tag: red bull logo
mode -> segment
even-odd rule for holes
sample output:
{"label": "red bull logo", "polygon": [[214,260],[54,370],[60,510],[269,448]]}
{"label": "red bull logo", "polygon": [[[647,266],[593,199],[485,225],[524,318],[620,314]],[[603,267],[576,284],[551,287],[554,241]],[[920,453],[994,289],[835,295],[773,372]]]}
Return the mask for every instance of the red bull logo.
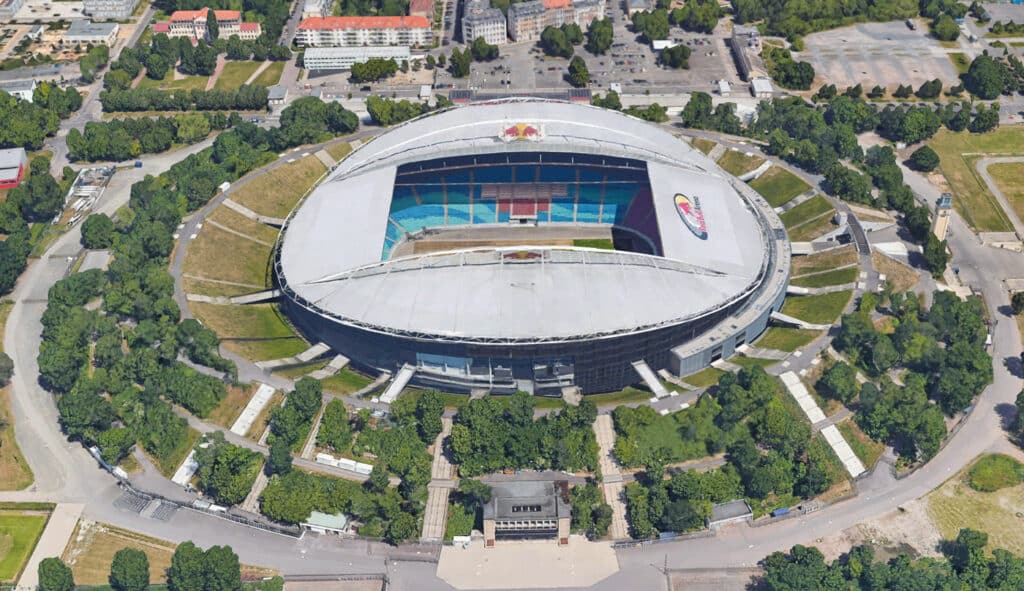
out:
{"label": "red bull logo", "polygon": [[517,123],[504,127],[501,131],[501,139],[507,142],[511,141],[526,140],[535,141],[543,138],[543,128],[538,125],[527,123]]}
{"label": "red bull logo", "polygon": [[690,197],[677,193],[674,198],[677,210],[682,220],[689,229],[701,240],[706,240],[708,236],[706,224],[699,200],[696,196]]}

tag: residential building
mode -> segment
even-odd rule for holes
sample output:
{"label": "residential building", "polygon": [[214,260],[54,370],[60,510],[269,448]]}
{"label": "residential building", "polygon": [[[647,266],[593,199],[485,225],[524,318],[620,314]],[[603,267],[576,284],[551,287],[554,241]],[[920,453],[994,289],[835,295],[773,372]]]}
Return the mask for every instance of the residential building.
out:
{"label": "residential building", "polygon": [[429,20],[420,16],[338,17],[305,18],[299,25],[296,37],[297,44],[307,47],[351,47],[374,46],[426,46],[431,44],[433,39]]}
{"label": "residential building", "polygon": [[28,166],[27,155],[24,148],[13,148],[9,149],[0,150],[0,189],[10,189],[18,186],[23,178]]}
{"label": "residential building", "polygon": [[488,0],[468,0],[464,9],[464,15],[461,22],[462,30],[462,38],[465,43],[472,43],[476,38],[481,37],[488,43],[494,45],[501,45],[507,43],[507,28],[505,16],[499,9],[491,8]]}
{"label": "residential building", "polygon": [[319,17],[326,17],[332,15],[333,0],[305,0],[303,6],[302,18]]}
{"label": "residential building", "polygon": [[491,500],[483,506],[483,523],[485,547],[493,547],[496,540],[511,540],[557,538],[559,544],[568,544],[571,513],[569,504],[551,481],[515,481],[492,484]]}
{"label": "residential building", "polygon": [[654,9],[654,4],[653,0],[626,0],[627,16],[631,17],[638,12],[650,12]]}
{"label": "residential building", "polygon": [[24,0],[0,0],[0,19],[6,20],[13,19],[22,6],[23,6]]}
{"label": "residential building", "polygon": [[134,12],[140,0],[84,0],[83,13],[95,19],[120,20],[129,18]]}
{"label": "residential building", "polygon": [[233,36],[237,36],[243,40],[256,40],[262,33],[260,24],[256,22],[243,22],[240,11],[230,10],[211,10],[208,6],[200,10],[182,10],[172,13],[169,20],[155,23],[153,29],[155,33],[164,33],[171,37],[184,37],[196,41],[200,39],[209,40],[208,18],[212,11],[218,27],[218,37],[222,39],[228,39]]}
{"label": "residential building", "polygon": [[559,27],[565,24],[576,24],[585,30],[593,20],[603,18],[605,2],[598,0],[530,0],[511,5],[508,11],[508,34],[516,42],[539,40],[544,29],[550,26]]}
{"label": "residential building", "polygon": [[4,91],[14,97],[31,103],[33,100],[34,91],[37,85],[34,79],[22,80],[4,81],[0,82],[0,90]]}
{"label": "residential building", "polygon": [[410,0],[409,9],[409,16],[420,16],[430,21],[434,20],[435,8],[434,0]]}
{"label": "residential building", "polygon": [[305,50],[303,58],[304,67],[311,71],[349,70],[353,64],[365,62],[372,58],[393,59],[399,63],[410,60],[411,54],[408,46],[378,46],[376,47],[311,47]]}
{"label": "residential building", "polygon": [[72,22],[68,30],[64,33],[63,42],[70,45],[79,44],[102,44],[110,46],[116,41],[119,30],[119,24],[112,22],[93,22],[89,20],[77,20]]}

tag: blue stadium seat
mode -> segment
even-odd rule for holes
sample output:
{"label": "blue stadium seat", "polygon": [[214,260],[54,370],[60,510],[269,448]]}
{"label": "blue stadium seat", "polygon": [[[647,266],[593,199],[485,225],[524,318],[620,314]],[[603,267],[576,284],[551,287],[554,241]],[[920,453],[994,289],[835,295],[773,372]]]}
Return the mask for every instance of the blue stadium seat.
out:
{"label": "blue stadium seat", "polygon": [[566,199],[553,199],[551,205],[551,213],[550,222],[555,222],[570,223],[574,222],[574,199],[568,198]]}
{"label": "blue stadium seat", "polygon": [[472,223],[477,224],[488,224],[495,223],[496,217],[496,203],[493,201],[481,200],[477,199],[474,203],[473,208],[473,216]]}

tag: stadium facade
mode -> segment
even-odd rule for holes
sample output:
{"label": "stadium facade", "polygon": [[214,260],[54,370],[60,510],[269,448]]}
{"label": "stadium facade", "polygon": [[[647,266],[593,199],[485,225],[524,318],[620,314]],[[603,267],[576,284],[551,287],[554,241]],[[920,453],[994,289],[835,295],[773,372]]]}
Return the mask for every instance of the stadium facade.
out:
{"label": "stadium facade", "polygon": [[[643,359],[651,368],[685,376],[729,355],[765,330],[770,314],[782,305],[789,276],[790,245],[780,218],[758,194],[664,129],[614,111],[564,102],[533,99],[508,99],[454,108],[402,124],[362,146],[335,167],[289,216],[275,252],[275,270],[288,316],[309,338],[327,343],[359,366],[393,372],[406,365],[416,369],[414,382],[448,390],[509,392],[520,389],[548,395],[576,385],[585,394],[617,390],[641,380],[633,364]],[[563,237],[577,231],[607,231],[616,249],[578,247],[579,242],[541,239],[547,230]],[[421,241],[438,241],[432,249],[416,250]],[[480,240],[445,241],[453,234]]]}

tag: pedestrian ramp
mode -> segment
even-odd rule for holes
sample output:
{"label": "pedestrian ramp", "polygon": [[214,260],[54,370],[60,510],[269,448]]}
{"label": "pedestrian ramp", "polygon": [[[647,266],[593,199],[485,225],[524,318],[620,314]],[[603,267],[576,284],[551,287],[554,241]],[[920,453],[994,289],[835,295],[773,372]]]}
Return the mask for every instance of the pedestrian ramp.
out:
{"label": "pedestrian ramp", "polygon": [[835,425],[830,425],[821,430],[821,433],[839,458],[850,475],[854,478],[865,472],[865,467],[842,436]]}
{"label": "pedestrian ramp", "polygon": [[240,305],[265,302],[275,300],[281,295],[281,291],[278,289],[272,289],[244,295],[231,297],[229,302]]}
{"label": "pedestrian ramp", "polygon": [[797,328],[815,330],[827,330],[831,328],[832,325],[811,323],[782,313],[778,311],[771,312],[771,319],[785,325]]}
{"label": "pedestrian ramp", "polygon": [[266,384],[260,384],[260,386],[250,399],[245,407],[230,429],[231,432],[241,436],[245,436],[258,416],[272,397],[276,390],[272,387]]}
{"label": "pedestrian ramp", "polygon": [[325,367],[315,371],[309,375],[314,379],[321,380],[326,379],[336,374],[347,366],[350,362],[349,358],[339,354],[334,357]]}
{"label": "pedestrian ramp", "polygon": [[394,378],[378,401],[382,403],[391,404],[405,388],[415,374],[416,368],[406,363],[399,371]]}
{"label": "pedestrian ramp", "polygon": [[794,398],[809,420],[813,424],[826,420],[826,417],[812,397],[806,387],[797,375],[793,371],[783,373],[779,376],[789,392]]}
{"label": "pedestrian ramp", "polygon": [[266,370],[271,370],[284,367],[306,364],[322,356],[328,352],[331,348],[326,344],[321,342],[313,345],[295,356],[271,360],[255,362],[255,365],[261,369]]}
{"label": "pedestrian ramp", "polygon": [[667,390],[654,372],[643,359],[632,362],[632,365],[643,381],[658,399],[670,396],[671,393]]}

